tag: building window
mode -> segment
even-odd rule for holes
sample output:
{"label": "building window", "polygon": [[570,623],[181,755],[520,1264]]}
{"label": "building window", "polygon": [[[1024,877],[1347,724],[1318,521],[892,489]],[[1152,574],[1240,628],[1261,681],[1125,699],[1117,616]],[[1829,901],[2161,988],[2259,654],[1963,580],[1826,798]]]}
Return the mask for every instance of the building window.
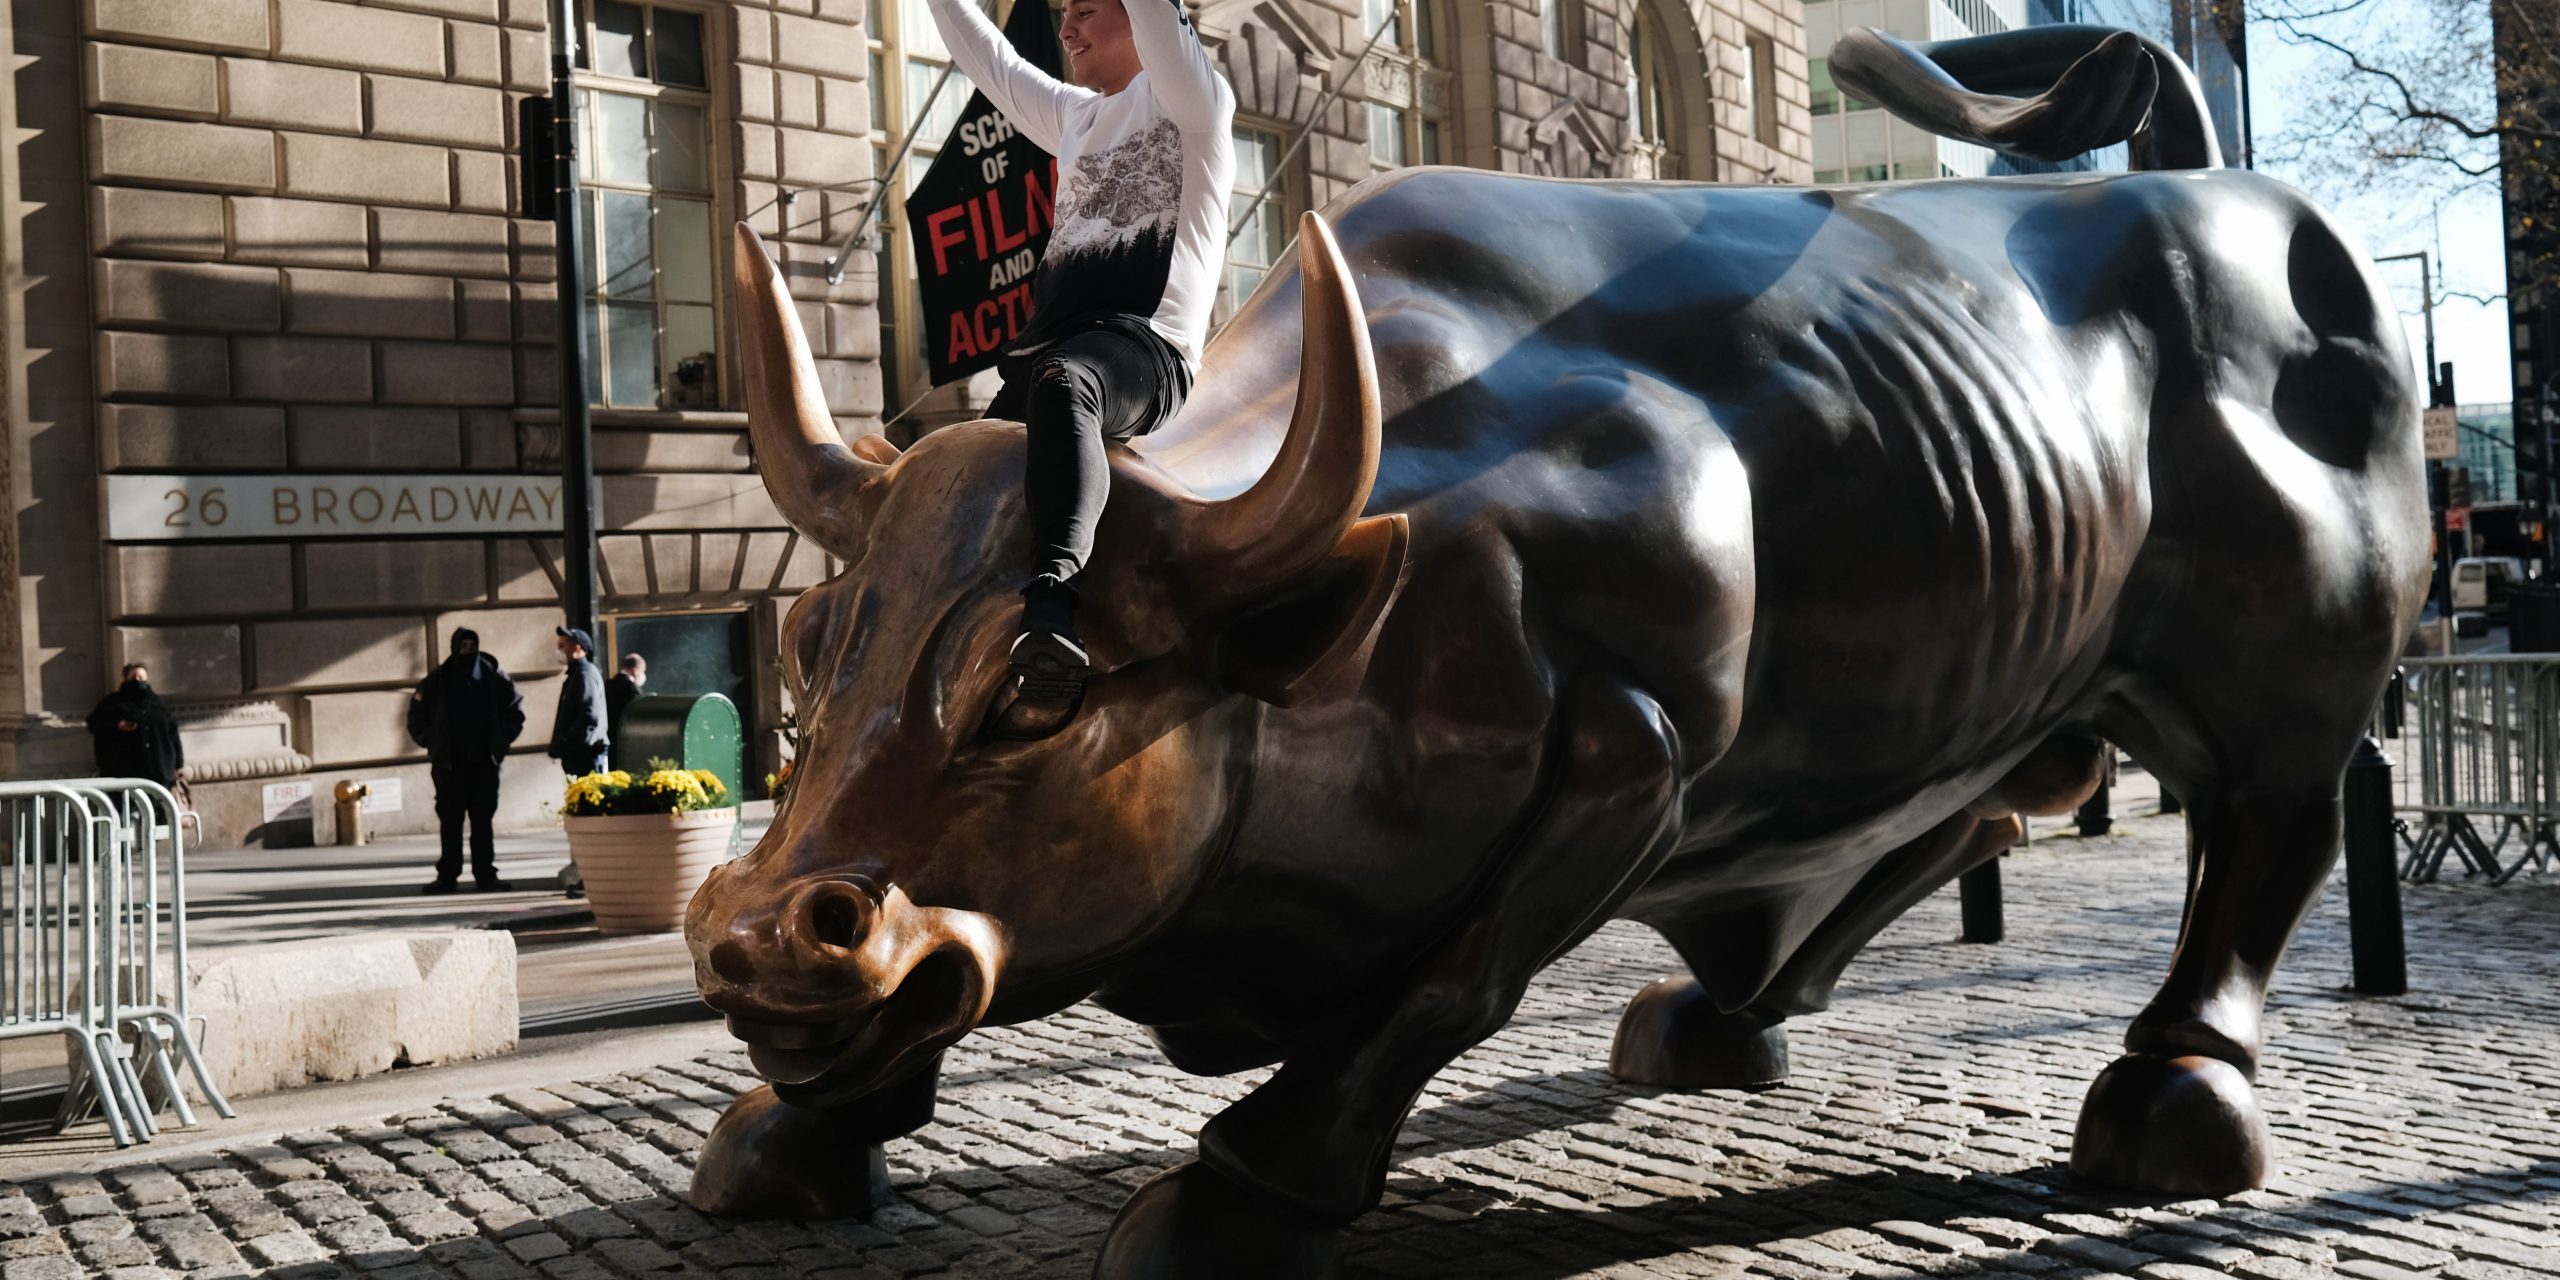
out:
{"label": "building window", "polygon": [[580,285],[590,351],[588,392],[591,403],[626,408],[715,407],[719,398],[709,103],[702,17],[686,10],[609,0],[591,0],[578,59],[587,243]]}
{"label": "building window", "polygon": [[1381,170],[1443,163],[1450,122],[1448,73],[1436,64],[1437,44],[1433,0],[1365,0],[1370,31],[1387,30],[1365,67],[1364,81],[1370,104],[1370,152],[1373,163]]}
{"label": "building window", "polygon": [[1870,109],[1871,105],[1851,97],[1839,90],[1830,70],[1827,57],[1810,59],[1808,63],[1808,78],[1810,113],[1816,117],[1825,117],[1840,113]]}
{"label": "building window", "polygon": [[1631,49],[1628,63],[1631,122],[1629,154],[1632,176],[1672,179],[1684,176],[1683,172],[1677,94],[1678,77],[1670,60],[1670,48],[1657,20],[1640,6],[1630,30]]}
{"label": "building window", "polygon": [[1371,36],[1378,34],[1382,25],[1390,28],[1379,39],[1380,47],[1393,48],[1401,47],[1403,39],[1402,6],[1395,0],[1364,0],[1364,43]]}
{"label": "building window", "polygon": [[1232,140],[1236,163],[1230,202],[1231,232],[1226,251],[1226,283],[1229,309],[1242,305],[1279,261],[1289,238],[1285,182],[1275,182],[1285,144],[1280,132],[1241,124],[1232,127]]}
{"label": "building window", "polygon": [[1758,32],[1747,32],[1741,98],[1747,121],[1746,134],[1763,145],[1775,146],[1778,138],[1774,39]]}
{"label": "building window", "polygon": [[1564,11],[1567,0],[1539,0],[1541,24],[1541,38],[1543,51],[1550,57],[1563,58],[1566,44],[1566,16]]}
{"label": "building window", "polygon": [[1411,113],[1403,109],[1379,103],[1371,103],[1370,151],[1373,161],[1381,168],[1399,168],[1408,165],[1407,121]]}
{"label": "building window", "polygon": [[[884,195],[876,187],[860,189],[861,198],[881,197],[870,235],[874,236],[885,414],[895,414],[931,389],[924,346],[916,267],[903,217],[904,201],[913,184],[922,177],[962,115],[975,87],[954,67],[924,0],[868,0],[866,12],[876,181],[890,186]],[[902,172],[890,173],[886,167],[912,121],[916,136]],[[920,122],[914,119],[931,95],[932,109]],[[936,96],[933,89],[947,67],[951,74]]]}

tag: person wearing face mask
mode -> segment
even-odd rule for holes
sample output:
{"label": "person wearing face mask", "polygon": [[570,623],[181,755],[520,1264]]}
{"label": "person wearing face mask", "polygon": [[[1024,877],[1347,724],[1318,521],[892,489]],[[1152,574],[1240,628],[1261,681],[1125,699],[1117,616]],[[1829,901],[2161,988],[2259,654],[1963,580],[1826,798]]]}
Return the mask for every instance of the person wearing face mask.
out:
{"label": "person wearing face mask", "polygon": [[1149,432],[1178,412],[1192,385],[1223,267],[1233,163],[1231,128],[1235,97],[1175,0],[1068,0],[1059,31],[1076,84],[1060,83],[1021,58],[972,0],[929,0],[929,11],[960,69],[1017,128],[1057,160],[1054,231],[1034,277],[1032,314],[999,366],[1005,381],[988,414],[1026,423],[1025,495],[1032,545],[1020,635],[1010,652],[1024,698],[1073,703],[1091,665],[1075,624],[1079,590],[1110,483],[1105,444]]}
{"label": "person wearing face mask", "polygon": [[467,822],[475,888],[485,893],[513,888],[499,877],[495,862],[493,830],[503,759],[526,723],[520,695],[494,658],[480,650],[476,632],[458,627],[451,636],[449,658],[413,691],[406,724],[411,740],[428,752],[442,843],[436,878],[421,890],[431,895],[458,892]]}
{"label": "person wearing face mask", "polygon": [[122,684],[98,703],[87,719],[100,777],[145,779],[175,789],[184,766],[184,748],[173,713],[153,690],[146,665],[134,662],[122,668]]}

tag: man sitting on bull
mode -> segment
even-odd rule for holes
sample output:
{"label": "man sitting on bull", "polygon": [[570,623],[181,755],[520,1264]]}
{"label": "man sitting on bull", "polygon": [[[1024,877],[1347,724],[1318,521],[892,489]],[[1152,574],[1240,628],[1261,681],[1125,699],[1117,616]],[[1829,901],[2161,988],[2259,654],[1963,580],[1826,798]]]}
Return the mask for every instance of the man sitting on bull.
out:
{"label": "man sitting on bull", "polygon": [[1228,227],[1227,202],[1234,166],[1230,130],[1235,97],[1174,0],[1070,0],[1059,30],[1077,85],[1062,84],[1020,57],[971,0],[929,0],[936,25],[959,67],[1017,129],[1057,158],[1055,228],[1035,278],[1031,319],[1000,365],[1005,381],[988,414],[1027,424],[1025,492],[1033,544],[1021,633],[1010,654],[1026,698],[1072,703],[1091,667],[1075,626],[1076,579],[1087,563],[1110,484],[1104,444],[1145,434],[1177,412],[1189,392],[1215,301]]}

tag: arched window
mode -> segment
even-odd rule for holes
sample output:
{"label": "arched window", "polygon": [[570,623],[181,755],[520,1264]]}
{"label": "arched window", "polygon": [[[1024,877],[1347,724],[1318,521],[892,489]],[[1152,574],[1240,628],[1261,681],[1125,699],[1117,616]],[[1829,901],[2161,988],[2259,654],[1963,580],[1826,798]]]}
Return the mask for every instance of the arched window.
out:
{"label": "arched window", "polygon": [[1383,23],[1387,30],[1369,59],[1365,74],[1370,110],[1370,154],[1380,169],[1445,163],[1450,147],[1452,94],[1449,74],[1440,64],[1440,29],[1435,0],[1364,0],[1365,32],[1377,32]]}
{"label": "arched window", "polygon": [[1685,176],[1676,73],[1670,58],[1670,46],[1658,20],[1641,5],[1630,33],[1631,46],[1628,69],[1628,88],[1631,115],[1628,150],[1628,177],[1674,179]]}

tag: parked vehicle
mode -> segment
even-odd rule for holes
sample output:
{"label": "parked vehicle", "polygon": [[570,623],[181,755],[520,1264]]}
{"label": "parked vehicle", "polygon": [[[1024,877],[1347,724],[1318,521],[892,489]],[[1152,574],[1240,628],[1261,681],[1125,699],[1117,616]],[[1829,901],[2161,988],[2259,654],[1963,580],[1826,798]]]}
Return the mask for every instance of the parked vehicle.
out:
{"label": "parked vehicle", "polygon": [[2507,616],[2512,587],[2525,576],[2522,560],[2509,557],[2473,557],[2456,561],[2452,590],[2452,603],[2456,611],[2479,611],[2495,619]]}

